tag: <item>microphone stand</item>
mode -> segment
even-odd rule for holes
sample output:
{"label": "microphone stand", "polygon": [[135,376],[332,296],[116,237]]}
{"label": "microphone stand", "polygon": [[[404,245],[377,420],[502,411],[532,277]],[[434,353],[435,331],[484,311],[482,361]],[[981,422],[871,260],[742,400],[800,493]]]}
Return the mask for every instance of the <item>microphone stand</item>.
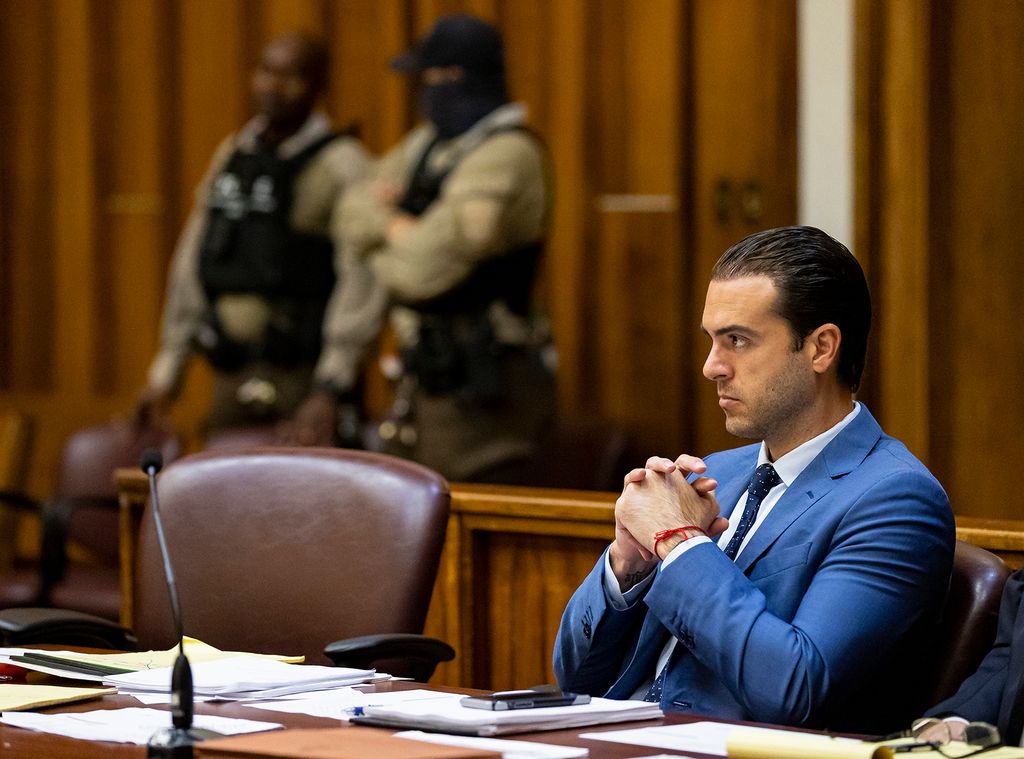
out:
{"label": "microphone stand", "polygon": [[162,467],[162,457],[159,451],[150,449],[143,453],[141,467],[148,477],[153,511],[153,516],[179,642],[178,653],[173,667],[171,681],[171,702],[172,726],[158,731],[152,736],[148,744],[147,758],[155,759],[193,759],[193,743],[219,735],[211,731],[193,729],[194,704],[193,681],[189,662],[184,652],[184,629],[180,603],[160,515],[156,476]]}

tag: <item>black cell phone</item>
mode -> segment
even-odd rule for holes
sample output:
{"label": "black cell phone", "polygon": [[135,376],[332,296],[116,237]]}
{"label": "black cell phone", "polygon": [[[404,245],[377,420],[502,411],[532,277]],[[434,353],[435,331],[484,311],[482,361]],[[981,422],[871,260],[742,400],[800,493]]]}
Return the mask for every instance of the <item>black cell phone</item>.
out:
{"label": "black cell phone", "polygon": [[554,686],[539,686],[534,688],[517,690],[499,691],[480,696],[468,696],[460,699],[460,703],[465,707],[498,711],[586,704],[590,702],[590,695],[564,692]]}

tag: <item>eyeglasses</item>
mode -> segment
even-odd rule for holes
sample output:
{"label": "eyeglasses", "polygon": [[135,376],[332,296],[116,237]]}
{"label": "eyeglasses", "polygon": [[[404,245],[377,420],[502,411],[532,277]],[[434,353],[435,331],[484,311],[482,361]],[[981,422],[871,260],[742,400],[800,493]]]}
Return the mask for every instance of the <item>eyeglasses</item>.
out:
{"label": "eyeglasses", "polygon": [[912,743],[895,745],[891,747],[894,753],[900,753],[924,751],[933,751],[945,757],[967,757],[1002,746],[998,729],[992,725],[982,722],[972,722],[963,726],[963,734],[956,739],[976,749],[974,751],[947,753],[942,747],[954,740],[949,723],[939,718],[927,718],[916,721],[909,730],[886,736],[882,740],[889,740],[908,737],[916,740]]}

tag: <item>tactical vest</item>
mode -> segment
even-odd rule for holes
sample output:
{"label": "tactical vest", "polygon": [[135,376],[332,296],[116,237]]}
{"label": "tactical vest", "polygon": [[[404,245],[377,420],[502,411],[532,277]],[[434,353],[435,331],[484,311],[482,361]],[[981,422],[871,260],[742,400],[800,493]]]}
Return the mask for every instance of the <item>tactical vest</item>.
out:
{"label": "tactical vest", "polygon": [[[482,313],[493,302],[501,300],[514,312],[522,316],[528,316],[535,274],[544,248],[544,241],[535,243],[510,250],[481,262],[467,278],[447,292],[426,301],[419,301],[405,305],[423,314],[449,315]],[[430,154],[439,141],[436,137],[424,150],[417,164],[399,208],[412,215],[419,216],[438,198],[443,184],[454,167],[449,167],[446,171],[433,173],[428,168]],[[521,125],[493,130],[486,139],[509,131],[523,131],[533,136],[532,131]]]}
{"label": "tactical vest", "polygon": [[213,182],[207,200],[206,224],[199,254],[199,277],[211,304],[221,295],[231,293],[261,294],[273,303],[278,316],[261,345],[243,346],[232,344],[220,331],[212,308],[208,321],[219,339],[215,346],[202,346],[215,367],[228,370],[255,359],[286,365],[315,360],[320,351],[323,315],[335,284],[332,241],[326,235],[298,232],[290,224],[295,179],[308,162],[338,135],[329,134],[290,158],[280,158],[273,149],[250,152],[236,150]]}
{"label": "tactical vest", "polygon": [[[488,405],[502,402],[507,394],[501,365],[503,352],[509,349],[497,340],[487,314],[488,306],[502,300],[511,311],[524,317],[529,314],[534,279],[544,245],[542,241],[510,250],[481,262],[467,278],[447,292],[425,301],[403,304],[420,314],[418,342],[402,354],[406,371],[416,376],[419,388],[430,395],[458,394],[464,401]],[[443,172],[431,173],[428,167],[430,154],[440,140],[436,139],[426,147],[415,168],[406,193],[398,207],[411,215],[420,216],[438,198],[443,184],[454,166]],[[529,131],[523,126],[494,130],[486,139],[507,131]]]}

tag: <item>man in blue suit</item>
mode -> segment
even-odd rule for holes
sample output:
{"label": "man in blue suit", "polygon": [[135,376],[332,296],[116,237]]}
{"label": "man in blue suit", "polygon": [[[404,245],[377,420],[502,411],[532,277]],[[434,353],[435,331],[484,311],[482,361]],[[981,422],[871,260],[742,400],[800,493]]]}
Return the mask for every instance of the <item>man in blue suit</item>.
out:
{"label": "man in blue suit", "polygon": [[884,433],[863,404],[852,401],[863,367],[871,314],[870,297],[862,269],[846,247],[814,227],[793,227],[758,232],[730,248],[714,266],[701,326],[712,342],[702,373],[716,385],[728,432],[761,442],[701,459],[683,454],[674,461],[655,457],[629,474],[616,507],[616,538],[567,605],[555,645],[554,669],[562,688],[594,695],[659,701],[663,709],[770,723],[873,732],[903,725],[919,707],[904,696],[944,601],[953,559],[954,521],[943,488],[903,444]]}

